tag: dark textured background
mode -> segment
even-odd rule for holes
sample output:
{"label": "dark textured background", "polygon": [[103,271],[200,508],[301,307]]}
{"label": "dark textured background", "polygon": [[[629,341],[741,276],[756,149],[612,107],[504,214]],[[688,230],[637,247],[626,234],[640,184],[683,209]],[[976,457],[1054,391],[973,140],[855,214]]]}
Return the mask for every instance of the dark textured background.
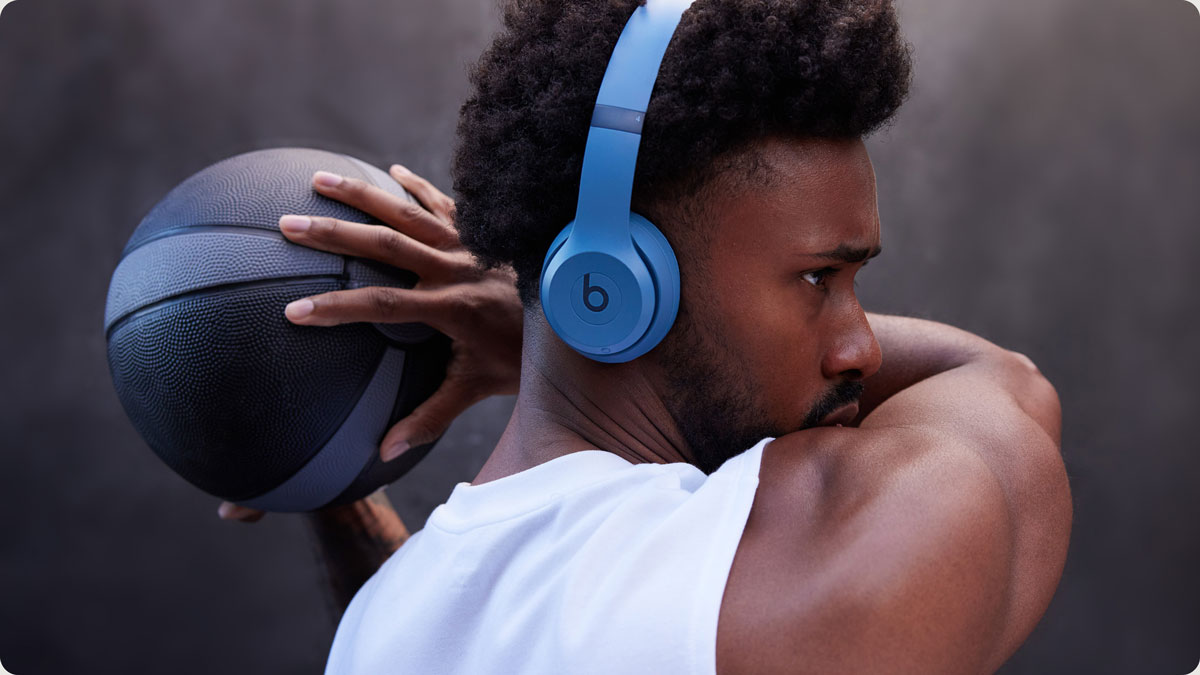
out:
{"label": "dark textured background", "polygon": [[[215,502],[178,479],[145,447],[123,415],[109,380],[101,324],[106,287],[126,238],[150,206],[187,175],[223,157],[264,146],[305,145],[347,152],[381,165],[399,160],[445,189],[457,110],[467,91],[465,71],[498,25],[491,0],[256,0],[109,0],[99,3],[17,0],[0,17],[0,314],[3,318],[0,417],[0,660],[15,673],[319,673],[334,629],[302,519],[274,514],[253,527],[218,521]],[[877,168],[886,254],[859,277],[868,308],[946,320],[1030,355],[1057,385],[1065,408],[1064,447],[1075,495],[1076,519],[1066,572],[1051,609],[1003,673],[1189,673],[1200,659],[1200,459],[1192,426],[1197,405],[1198,276],[1191,260],[1200,248],[1200,14],[1183,0],[900,0],[901,18],[918,57],[914,94],[892,128],[869,143]],[[429,460],[388,492],[414,531],[457,481],[471,479],[498,436],[513,401],[495,398],[461,417]]]}

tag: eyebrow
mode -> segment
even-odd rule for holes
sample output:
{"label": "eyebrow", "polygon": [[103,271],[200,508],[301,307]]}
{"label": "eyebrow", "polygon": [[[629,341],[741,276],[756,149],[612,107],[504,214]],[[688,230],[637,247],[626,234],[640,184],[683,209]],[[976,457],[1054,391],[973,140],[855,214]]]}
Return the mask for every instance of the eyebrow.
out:
{"label": "eyebrow", "polygon": [[871,259],[879,255],[882,250],[881,246],[877,246],[873,249],[854,247],[843,244],[832,250],[815,253],[805,253],[804,256],[809,257],[815,257],[830,260],[848,263],[856,263]]}

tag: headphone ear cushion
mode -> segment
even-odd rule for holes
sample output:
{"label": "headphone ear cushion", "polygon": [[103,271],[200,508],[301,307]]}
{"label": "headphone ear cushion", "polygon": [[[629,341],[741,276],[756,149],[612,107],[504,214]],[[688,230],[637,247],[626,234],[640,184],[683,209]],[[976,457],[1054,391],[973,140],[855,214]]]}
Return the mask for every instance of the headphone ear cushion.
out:
{"label": "headphone ear cushion", "polygon": [[677,315],[680,298],[680,275],[677,259],[670,244],[662,232],[647,219],[636,213],[630,213],[630,228],[635,247],[644,261],[654,282],[656,302],[653,316],[644,336],[619,355],[622,361],[633,359],[649,351],[658,344],[669,331]]}
{"label": "headphone ear cushion", "polygon": [[559,251],[569,236],[573,228],[573,221],[562,229],[553,241],[544,259],[539,280],[539,287],[543,286],[546,281],[545,277],[547,268],[550,264],[554,257]]}

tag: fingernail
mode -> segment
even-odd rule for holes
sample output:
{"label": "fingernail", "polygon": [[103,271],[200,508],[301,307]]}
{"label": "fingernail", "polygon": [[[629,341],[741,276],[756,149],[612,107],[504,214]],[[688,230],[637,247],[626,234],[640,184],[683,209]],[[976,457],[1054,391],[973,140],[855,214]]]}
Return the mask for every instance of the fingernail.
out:
{"label": "fingernail", "polygon": [[384,449],[384,451],[380,454],[384,462],[390,461],[401,455],[411,447],[407,441],[400,441]]}
{"label": "fingernail", "polygon": [[284,231],[289,233],[298,234],[306,232],[311,227],[311,220],[308,216],[286,215],[279,220],[279,227]]}
{"label": "fingernail", "polygon": [[403,166],[398,164],[394,164],[390,167],[392,171],[403,174],[409,174],[412,172]]}
{"label": "fingernail", "polygon": [[342,176],[323,171],[317,171],[314,175],[314,179],[317,184],[327,187],[335,187],[341,184],[344,180]]}
{"label": "fingernail", "polygon": [[285,315],[291,320],[301,319],[311,314],[314,308],[314,303],[308,299],[301,299],[288,304],[285,308]]}

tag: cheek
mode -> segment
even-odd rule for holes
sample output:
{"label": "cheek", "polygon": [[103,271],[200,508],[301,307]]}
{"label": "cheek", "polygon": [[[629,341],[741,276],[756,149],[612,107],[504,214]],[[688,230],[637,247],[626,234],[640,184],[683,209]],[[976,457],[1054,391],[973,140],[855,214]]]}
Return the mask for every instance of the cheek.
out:
{"label": "cheek", "polygon": [[806,415],[820,386],[821,372],[816,346],[819,342],[810,332],[814,321],[810,314],[812,310],[797,293],[802,289],[773,287],[763,282],[755,284],[732,282],[721,287],[717,305],[723,317],[722,326],[730,348],[739,354],[745,377],[758,389],[760,402],[767,408],[768,415],[786,428]]}

